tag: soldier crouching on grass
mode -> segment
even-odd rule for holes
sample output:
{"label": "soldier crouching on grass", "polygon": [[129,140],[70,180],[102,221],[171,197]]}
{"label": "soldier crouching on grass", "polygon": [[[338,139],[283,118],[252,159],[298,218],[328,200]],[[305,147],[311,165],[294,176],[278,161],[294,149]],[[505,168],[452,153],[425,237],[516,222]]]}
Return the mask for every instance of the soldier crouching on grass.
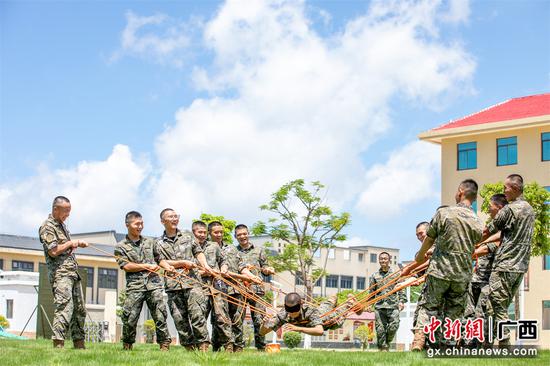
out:
{"label": "soldier crouching on grass", "polygon": [[52,329],[53,347],[58,348],[63,348],[65,339],[70,326],[71,336],[75,349],[85,349],[84,341],[85,335],[84,326],[86,313],[81,284],[81,279],[77,272],[78,266],[74,253],[78,247],[84,248],[89,245],[83,240],[71,240],[69,232],[64,223],[70,214],[71,206],[69,199],[63,196],[58,196],[53,200],[52,211],[48,218],[41,226],[39,230],[39,237],[44,249],[45,258],[48,269],[48,276],[53,292],[55,308]]}
{"label": "soldier crouching on grass", "polygon": [[[285,324],[285,331],[294,331],[316,336],[322,336],[325,330],[333,330],[341,327],[345,321],[346,315],[349,311],[353,311],[359,316],[363,311],[363,307],[355,298],[352,294],[348,294],[348,298],[344,303],[337,307],[337,296],[332,296],[321,303],[318,308],[304,302],[300,295],[296,293],[290,293],[285,296],[284,305],[285,309],[280,312],[273,317],[264,320],[260,333],[263,336],[271,331],[275,331]],[[337,310],[332,312],[335,308]]]}
{"label": "soldier crouching on grass", "polygon": [[156,272],[160,269],[154,257],[155,240],[140,236],[143,226],[142,214],[135,211],[131,211],[126,214],[125,221],[128,231],[126,238],[116,244],[114,253],[120,268],[126,272],[126,298],[124,302],[122,315],[123,329],[123,350],[131,350],[136,337],[136,328],[144,301],[146,302],[155,323],[157,340],[160,346],[161,351],[168,351],[171,340],[166,321],[167,317],[166,306],[163,299],[163,282]]}
{"label": "soldier crouching on grass", "polygon": [[299,332],[314,336],[320,336],[324,334],[323,324],[318,310],[314,307],[305,303],[298,293],[289,293],[285,296],[284,305],[284,309],[271,318],[264,321],[260,329],[260,335],[264,336],[271,331],[277,331],[281,326],[285,325],[285,330]]}

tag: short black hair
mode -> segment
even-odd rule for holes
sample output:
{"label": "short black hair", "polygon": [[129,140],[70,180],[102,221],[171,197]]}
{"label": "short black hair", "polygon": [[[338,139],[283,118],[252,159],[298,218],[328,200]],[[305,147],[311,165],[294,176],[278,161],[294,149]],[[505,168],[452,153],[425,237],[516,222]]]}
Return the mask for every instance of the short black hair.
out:
{"label": "short black hair", "polygon": [[125,216],[125,222],[126,224],[130,223],[133,219],[140,218],[142,218],[142,216],[139,212],[135,211],[129,211]]}
{"label": "short black hair", "polygon": [[67,197],[63,196],[56,196],[53,201],[52,204],[52,208],[56,207],[58,204],[63,203],[70,203],[69,199]]}
{"label": "short black hair", "polygon": [[429,226],[429,223],[425,221],[423,221],[417,224],[415,229],[417,230],[419,227],[424,226]]}
{"label": "short black hair", "polygon": [[161,221],[163,219],[163,215],[168,211],[174,211],[174,210],[170,208],[167,208],[163,209],[160,213],[160,217]]}
{"label": "short black hair", "polygon": [[512,184],[519,192],[523,192],[523,189],[524,181],[522,176],[518,174],[511,174],[506,178],[510,180]]}
{"label": "short black hair", "polygon": [[207,226],[205,222],[200,220],[199,220],[192,222],[192,229],[193,231],[196,227],[200,227],[207,228]]}
{"label": "short black hair", "polygon": [[476,181],[472,179],[465,179],[460,183],[459,187],[463,189],[465,198],[473,202],[477,199],[478,187],[478,185]]}
{"label": "short black hair", "polygon": [[390,260],[391,258],[391,256],[388,252],[384,251],[382,252],[380,252],[378,256],[380,259],[380,256],[384,255],[384,254],[388,256]]}
{"label": "short black hair", "polygon": [[235,227],[234,231],[236,235],[237,230],[242,229],[246,229],[248,233],[248,231],[249,231],[247,226],[244,224],[239,224]]}
{"label": "short black hair", "polygon": [[213,221],[208,224],[208,229],[209,233],[211,231],[213,227],[218,226],[222,226],[223,228],[223,224],[219,221]]}
{"label": "short black hair", "polygon": [[284,301],[285,305],[292,306],[294,306],[300,303],[301,299],[301,297],[298,293],[294,292],[293,292],[286,294]]}
{"label": "short black hair", "polygon": [[491,196],[490,201],[501,207],[502,207],[508,204],[508,202],[505,195],[503,194],[493,194],[495,195]]}

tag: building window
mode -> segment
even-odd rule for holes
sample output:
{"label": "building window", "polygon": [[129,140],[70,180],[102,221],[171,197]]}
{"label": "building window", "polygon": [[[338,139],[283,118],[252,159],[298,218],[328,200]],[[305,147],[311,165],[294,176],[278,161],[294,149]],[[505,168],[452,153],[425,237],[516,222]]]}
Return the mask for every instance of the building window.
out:
{"label": "building window", "polygon": [[271,283],[272,279],[272,275],[264,275],[262,272],[263,282],[267,283]]}
{"label": "building window", "polygon": [[466,143],[462,143],[457,145],[457,170],[477,169],[477,142],[470,142]]}
{"label": "building window", "polygon": [[542,133],[541,138],[542,161],[550,161],[550,132],[545,132],[547,133]]}
{"label": "building window", "polygon": [[32,262],[21,261],[13,260],[12,263],[12,271],[23,271],[34,272],[34,263]]}
{"label": "building window", "polygon": [[343,253],[344,260],[350,260],[351,258],[350,251],[348,250],[344,250]]}
{"label": "building window", "polygon": [[517,163],[517,137],[513,136],[515,137],[503,138],[497,139],[497,166],[513,165]]}
{"label": "building window", "polygon": [[377,261],[377,254],[375,253],[371,253],[370,256],[370,262],[372,263],[376,263]]}
{"label": "building window", "polygon": [[472,210],[475,211],[473,212],[477,214],[478,205],[477,200],[476,198],[476,202],[475,200],[472,204]]}
{"label": "building window", "polygon": [[358,253],[358,260],[359,262],[363,262],[364,260],[364,254],[362,253]]}
{"label": "building window", "polygon": [[339,276],[337,275],[330,275],[326,276],[326,287],[329,288],[338,288],[338,282]]}
{"label": "building window", "polygon": [[9,319],[13,319],[13,299],[7,299],[6,302],[6,318]]}
{"label": "building window", "polygon": [[550,255],[544,255],[543,260],[543,270],[550,270]]}
{"label": "building window", "polygon": [[2,259],[0,259],[0,270],[3,270],[3,266],[4,260]]}
{"label": "building window", "polygon": [[98,287],[100,288],[113,289],[117,289],[118,269],[98,268]]}
{"label": "building window", "polygon": [[302,273],[298,271],[297,271],[295,275],[295,285],[304,285],[303,279],[302,277]]}
{"label": "building window", "polygon": [[322,278],[318,278],[316,281],[314,286],[317,287],[322,287]]}
{"label": "building window", "polygon": [[550,301],[543,301],[542,322],[542,329],[545,330],[550,330]]}
{"label": "building window", "polygon": [[86,303],[88,303],[92,304],[93,303],[93,299],[94,277],[94,268],[92,267],[80,266],[80,268],[86,271],[86,280],[87,278],[86,287]]}
{"label": "building window", "polygon": [[329,249],[328,252],[328,258],[331,259],[335,259],[335,250],[333,249]]}
{"label": "building window", "polygon": [[352,289],[353,287],[353,277],[351,276],[341,276],[340,283],[340,288],[343,289]]}
{"label": "building window", "polygon": [[356,290],[364,290],[365,288],[365,281],[366,281],[365,277],[357,277],[356,280]]}

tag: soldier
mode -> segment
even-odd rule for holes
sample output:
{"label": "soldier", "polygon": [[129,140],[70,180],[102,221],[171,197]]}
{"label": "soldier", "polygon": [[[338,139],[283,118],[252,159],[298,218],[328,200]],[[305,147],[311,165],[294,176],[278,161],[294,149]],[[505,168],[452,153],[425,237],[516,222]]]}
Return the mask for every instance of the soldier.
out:
{"label": "soldier", "polygon": [[84,248],[89,245],[83,240],[71,240],[69,232],[64,223],[70,214],[71,206],[69,199],[63,196],[57,196],[53,201],[51,213],[39,229],[39,238],[43,246],[48,272],[49,281],[52,288],[55,307],[52,328],[52,339],[54,348],[63,348],[65,339],[70,326],[74,349],[85,349],[84,339],[85,335],[84,326],[86,313],[80,277],[77,272],[78,266],[74,253],[78,247]]}
{"label": "soldier", "polygon": [[125,217],[125,223],[128,231],[126,238],[117,243],[114,251],[118,264],[126,273],[126,298],[124,302],[122,315],[123,329],[122,341],[124,350],[131,350],[136,337],[136,328],[143,305],[145,301],[155,322],[157,342],[160,346],[160,351],[168,351],[171,340],[166,323],[167,315],[166,306],[163,299],[163,283],[157,272],[160,268],[157,264],[154,255],[155,240],[141,236],[143,225],[142,215],[135,211],[129,211]]}
{"label": "soldier", "polygon": [[[223,224],[218,221],[213,221],[208,224],[208,229],[211,240],[217,243],[221,250],[222,256],[227,264],[229,273],[241,273],[249,277],[252,282],[261,282],[261,280],[252,274],[248,269],[242,258],[241,252],[237,250],[236,246],[223,242],[224,229]],[[226,292],[232,301],[224,301],[224,306],[227,306],[228,319],[230,320],[230,339],[225,342],[231,344],[229,347],[235,352],[240,352],[244,349],[243,328],[243,298],[242,294],[230,285],[226,287]],[[223,344],[223,336],[213,324],[212,333],[212,345],[214,351],[218,351]],[[236,286],[243,286],[238,280],[233,279],[232,282],[236,282]]]}
{"label": "soldier", "polygon": [[271,331],[277,331],[281,326],[285,325],[285,330],[299,332],[314,336],[322,336],[324,332],[323,325],[319,312],[315,307],[305,304],[298,293],[289,293],[285,296],[284,305],[285,309],[276,314],[273,318],[268,319],[261,325],[259,333],[264,336]]}
{"label": "soldier", "polygon": [[[523,199],[523,178],[517,174],[512,174],[507,177],[504,183],[504,193],[509,203],[498,212],[493,220],[488,223],[483,234],[483,240],[501,230],[502,236],[502,242],[496,251],[491,274],[489,280],[488,306],[492,310],[487,313],[487,322],[492,315],[494,322],[492,329],[496,330],[499,322],[508,320],[507,310],[522,281],[524,274],[528,268],[535,221],[535,213],[532,207]],[[510,334],[508,329],[504,326],[504,333],[499,341],[499,346],[506,346],[510,344]]]}
{"label": "soldier", "polygon": [[[478,185],[474,180],[468,179],[461,182],[455,195],[456,205],[438,209],[431,222],[421,248],[415,258],[416,264],[424,263],[427,259],[424,255],[437,239],[437,245],[431,258],[421,302],[418,318],[427,319],[440,316],[454,320],[460,319],[463,315],[466,301],[468,285],[472,274],[472,267],[471,258],[475,248],[475,243],[480,241],[482,233],[482,224],[473,211],[471,205],[477,198]],[[422,329],[416,329],[413,344],[413,351],[421,350],[424,345],[424,334]],[[405,269],[402,274],[408,274]],[[452,340],[449,344],[453,344]]]}
{"label": "soldier", "polygon": [[[417,224],[416,229],[416,235],[417,239],[420,241],[421,245],[426,236],[426,233],[428,229],[429,225],[429,223],[425,221],[424,221]],[[413,333],[417,326],[419,307],[420,306],[417,306],[413,317],[413,330],[412,328]],[[421,301],[422,297],[421,293],[417,300],[417,304]],[[418,277],[422,274],[417,274],[417,278]]]}
{"label": "soldier", "polygon": [[[323,325],[324,330],[333,330],[342,327],[349,312],[351,310],[357,315],[361,315],[364,309],[364,306],[359,304],[353,294],[348,294],[346,302],[338,306],[337,303],[337,296],[333,295],[326,300],[320,303],[318,309]],[[336,311],[331,311],[336,308]]]}
{"label": "soldier", "polygon": [[[255,276],[259,276],[261,272],[265,275],[271,275],[275,273],[274,269],[268,266],[267,260],[267,256],[264,249],[256,246],[249,242],[249,235],[248,228],[245,224],[240,224],[235,227],[235,236],[239,243],[237,249],[242,253],[244,262],[253,267],[252,268],[252,272]],[[262,315],[251,309],[251,314],[254,327],[254,331],[255,347],[261,351],[265,350],[265,337],[260,334],[260,330],[262,322]],[[257,296],[265,296],[265,291],[262,285],[251,284],[251,291]],[[264,310],[264,306],[253,299],[250,298],[245,301],[255,309]]]}
{"label": "soldier", "polygon": [[[231,325],[228,315],[227,305],[219,291],[225,291],[225,283],[219,279],[214,279],[210,273],[203,271],[199,271],[201,277],[201,281],[206,285],[202,287],[205,298],[204,317],[206,320],[210,314],[213,332],[216,331],[217,341],[224,346],[226,352],[233,352]],[[202,221],[195,221],[192,225],[192,229],[195,243],[200,246],[204,253],[208,264],[215,272],[227,273],[228,267],[217,243],[207,240],[207,225]]]}
{"label": "soldier", "polygon": [[[403,308],[406,301],[406,296],[403,291],[399,291],[375,303],[374,305],[376,324],[377,343],[379,351],[389,351],[389,346],[393,339],[399,327],[400,320],[399,315]],[[379,259],[380,269],[371,276],[369,286],[371,292],[376,291],[386,285],[392,279],[388,276],[390,272],[391,257],[389,253],[385,252],[380,252]],[[376,296],[381,296],[393,290],[395,283],[379,291]]]}
{"label": "soldier", "polygon": [[209,269],[203,250],[193,239],[190,233],[183,233],[178,228],[179,216],[173,209],[167,208],[160,212],[161,222],[165,228],[163,235],[157,242],[154,253],[158,257],[160,266],[170,272],[165,278],[165,290],[168,296],[168,305],[178,332],[180,344],[188,350],[193,350],[197,343],[202,351],[206,351],[208,347],[208,332],[206,320],[204,316],[204,305],[206,301],[199,281],[194,270],[195,264],[192,260],[196,259],[204,267]]}
{"label": "soldier", "polygon": [[[496,250],[500,244],[500,231],[478,245],[474,253],[474,257],[477,261],[470,284],[468,294],[468,302],[464,316],[466,318],[471,318],[475,317],[478,303],[483,288],[489,284],[489,279],[492,269]],[[504,194],[495,194],[490,198],[489,205],[490,219],[494,219],[497,213],[508,203]]]}

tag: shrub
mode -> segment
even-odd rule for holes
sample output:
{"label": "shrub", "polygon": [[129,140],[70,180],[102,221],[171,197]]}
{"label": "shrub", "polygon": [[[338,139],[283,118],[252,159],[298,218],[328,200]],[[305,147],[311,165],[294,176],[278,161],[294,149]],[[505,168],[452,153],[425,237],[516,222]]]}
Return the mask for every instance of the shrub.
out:
{"label": "shrub", "polygon": [[5,329],[9,328],[10,325],[7,319],[2,315],[0,315],[0,328],[1,326],[4,330]]}
{"label": "shrub", "polygon": [[301,333],[292,331],[290,331],[283,334],[283,340],[286,346],[291,349],[296,348],[300,343],[302,339],[302,337]]}

